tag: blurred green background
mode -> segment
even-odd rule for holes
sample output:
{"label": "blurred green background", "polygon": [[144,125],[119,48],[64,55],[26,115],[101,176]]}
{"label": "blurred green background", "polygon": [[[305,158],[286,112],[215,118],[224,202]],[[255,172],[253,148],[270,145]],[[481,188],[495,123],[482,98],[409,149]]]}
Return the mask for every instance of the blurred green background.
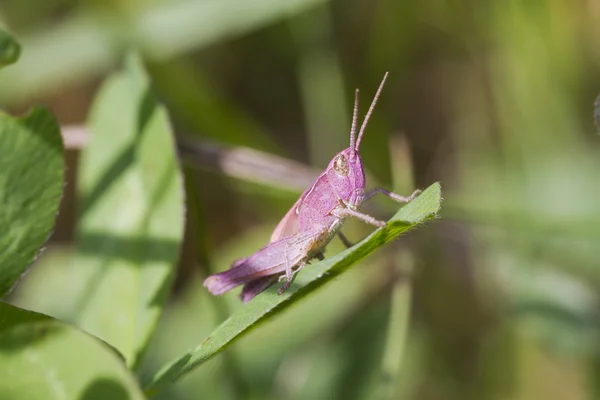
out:
{"label": "blurred green background", "polygon": [[[347,146],[354,87],[360,87],[364,112],[386,70],[391,73],[361,148],[371,187],[378,185],[406,194],[440,180],[444,189],[442,219],[396,242],[328,286],[249,335],[163,393],[158,399],[600,399],[600,158],[600,142],[594,126],[593,103],[600,90],[600,3],[592,0],[516,1],[285,0],[0,0],[0,25],[11,31],[24,47],[21,61],[0,73],[0,106],[17,113],[38,102],[49,105],[68,132],[81,130],[100,81],[119,67],[128,48],[142,52],[159,97],[167,107],[177,134],[200,146],[250,147],[322,169],[334,154]],[[202,340],[214,327],[239,306],[234,293],[218,299],[208,296],[201,279],[265,245],[275,224],[295,200],[301,189],[234,177],[210,167],[204,156],[191,154],[185,161],[188,225],[175,288],[144,365],[148,374]],[[10,298],[13,304],[70,320],[69,288],[79,284],[68,272],[76,218],[74,193],[79,144],[68,152],[67,187],[57,228],[50,246]],[[383,218],[397,208],[382,198],[366,210]],[[369,232],[369,228],[350,221],[346,233],[355,242]],[[326,255],[339,251],[343,246],[334,240]]]}

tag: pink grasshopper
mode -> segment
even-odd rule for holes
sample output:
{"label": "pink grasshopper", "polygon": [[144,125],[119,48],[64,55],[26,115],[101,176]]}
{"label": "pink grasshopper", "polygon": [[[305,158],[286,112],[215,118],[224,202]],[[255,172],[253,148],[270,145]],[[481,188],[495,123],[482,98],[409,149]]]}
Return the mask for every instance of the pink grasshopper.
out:
{"label": "pink grasshopper", "polygon": [[379,228],[387,224],[357,210],[360,206],[377,193],[381,193],[400,203],[410,202],[421,192],[417,189],[407,198],[381,188],[376,188],[365,193],[365,178],[359,148],[366,126],[378,100],[388,74],[386,73],[377,91],[357,136],[356,136],[358,112],[358,89],[356,90],[350,138],[350,147],[338,153],[316,180],[301,196],[280,222],[273,232],[269,244],[252,255],[235,261],[229,270],[209,276],[203,283],[213,295],[220,295],[240,285],[244,285],[241,295],[242,302],[247,302],[279,279],[284,278],[285,282],[279,290],[279,294],[283,293],[290,285],[295,274],[300,270],[313,258],[323,259],[323,250],[337,232],[347,246],[351,246],[339,230],[347,217],[354,217]]}

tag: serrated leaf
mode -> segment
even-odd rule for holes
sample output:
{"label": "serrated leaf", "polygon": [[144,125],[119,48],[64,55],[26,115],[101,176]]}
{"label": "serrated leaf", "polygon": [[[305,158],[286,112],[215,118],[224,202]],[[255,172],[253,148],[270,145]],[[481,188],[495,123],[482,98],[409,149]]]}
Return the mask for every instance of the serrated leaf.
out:
{"label": "serrated leaf", "polygon": [[46,110],[38,108],[22,118],[14,118],[0,111],[0,233],[0,297],[4,296],[12,287],[33,261],[36,255],[47,239],[54,225],[63,187],[63,145],[58,125],[52,114]]}
{"label": "serrated leaf", "polygon": [[183,235],[184,207],[182,180],[177,160],[171,129],[165,109],[158,105],[152,93],[148,79],[139,61],[131,57],[125,71],[109,79],[103,87],[93,107],[90,124],[93,133],[91,142],[83,154],[80,182],[83,213],[78,231],[78,256],[75,260],[74,269],[85,275],[88,283],[81,289],[77,322],[82,328],[115,346],[125,357],[129,366],[134,367],[138,362],[152,334],[169,292]]}
{"label": "serrated leaf", "polygon": [[59,321],[45,315],[23,310],[5,303],[0,303],[0,382],[0,398],[5,399],[34,400],[42,399],[51,400],[69,400],[98,399],[127,400],[144,399],[142,392],[116,352],[108,346],[89,335]]}
{"label": "serrated leaf", "polygon": [[218,327],[196,347],[162,369],[144,385],[147,393],[152,393],[165,386],[176,381],[196,367],[226,348],[245,333],[303,297],[347,270],[380,247],[396,238],[408,230],[436,217],[441,205],[441,186],[437,183],[431,186],[413,201],[402,208],[388,222],[386,227],[378,229],[358,244],[332,257],[303,269],[298,275],[293,284],[282,296],[277,295],[277,288],[273,287],[259,295],[247,305],[235,313]]}
{"label": "serrated leaf", "polygon": [[10,35],[6,32],[0,29],[0,69],[8,65],[15,63],[19,58],[21,52],[21,48],[17,41]]}

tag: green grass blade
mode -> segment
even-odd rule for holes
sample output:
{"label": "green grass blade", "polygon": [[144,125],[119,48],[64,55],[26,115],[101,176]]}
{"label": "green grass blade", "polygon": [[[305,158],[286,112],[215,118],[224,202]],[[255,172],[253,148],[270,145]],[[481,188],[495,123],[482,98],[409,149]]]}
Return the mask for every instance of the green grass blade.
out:
{"label": "green grass blade", "polygon": [[412,292],[411,282],[407,279],[398,279],[393,289],[389,317],[389,323],[385,347],[382,362],[378,387],[378,394],[377,398],[384,399],[393,399],[398,398],[396,391],[398,384],[398,378],[402,364],[404,354],[409,330],[410,312]]}
{"label": "green grass blade", "polygon": [[63,147],[58,124],[50,112],[43,109],[35,109],[24,118],[15,118],[0,112],[0,264],[0,297],[4,296],[12,287],[33,261],[40,249],[46,241],[54,225],[63,188]]}
{"label": "green grass blade", "polygon": [[436,217],[441,205],[441,186],[437,183],[431,186],[416,199],[399,210],[386,226],[377,230],[355,246],[323,261],[310,266],[299,273],[293,285],[281,296],[277,296],[277,287],[273,287],[260,295],[225,321],[195,348],[162,369],[144,385],[148,394],[152,394],[159,389],[177,380],[227,347],[242,335],[298,300],[345,271],[380,247],[396,238],[401,234],[414,227]]}
{"label": "green grass blade", "polygon": [[21,48],[19,44],[7,33],[0,28],[0,69],[8,65],[15,63],[19,58],[21,52]]}
{"label": "green grass blade", "polygon": [[152,334],[169,292],[183,236],[184,210],[183,185],[170,125],[165,109],[157,104],[139,60],[131,58],[125,71],[109,79],[102,89],[93,107],[90,125],[93,133],[90,145],[84,150],[79,183],[82,200],[82,215],[78,232],[78,253],[74,265],[74,273],[82,274],[88,283],[81,288],[77,321],[82,328],[115,346],[125,357],[130,367],[136,366]]}
{"label": "green grass blade", "polygon": [[38,399],[59,400],[107,399],[120,400],[140,400],[144,398],[134,378],[128,371],[119,355],[109,346],[93,337],[73,327],[45,315],[23,310],[5,303],[0,303],[0,376],[0,398],[5,399],[34,400]]}

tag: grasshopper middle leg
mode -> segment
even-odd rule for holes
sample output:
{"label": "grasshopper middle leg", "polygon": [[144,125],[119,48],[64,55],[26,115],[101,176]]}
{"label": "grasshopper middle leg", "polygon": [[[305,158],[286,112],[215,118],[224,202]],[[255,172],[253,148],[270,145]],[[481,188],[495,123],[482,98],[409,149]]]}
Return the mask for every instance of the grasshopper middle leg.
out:
{"label": "grasshopper middle leg", "polygon": [[397,194],[382,188],[375,188],[370,190],[364,194],[362,202],[365,202],[375,195],[379,193],[383,194],[397,202],[402,203],[407,203],[415,199],[421,192],[419,189],[415,190],[411,195],[407,197],[403,196]]}

